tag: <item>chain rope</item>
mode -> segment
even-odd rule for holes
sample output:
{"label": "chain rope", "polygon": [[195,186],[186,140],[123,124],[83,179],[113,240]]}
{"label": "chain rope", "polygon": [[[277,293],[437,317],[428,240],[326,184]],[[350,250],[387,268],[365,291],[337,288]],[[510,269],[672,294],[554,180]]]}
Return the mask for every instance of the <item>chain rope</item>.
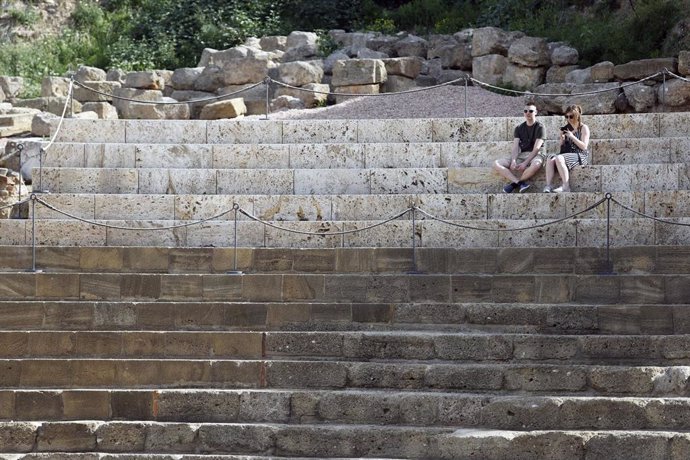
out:
{"label": "chain rope", "polygon": [[629,86],[632,86],[657,77],[663,74],[665,72],[657,72],[657,73],[636,81],[623,84],[613,88],[609,88],[578,93],[542,93],[526,91],[521,91],[503,88],[479,81],[471,77],[470,80],[480,86],[515,94],[520,95],[540,96],[549,97],[562,97],[583,96],[594,95],[610,91],[623,89]]}
{"label": "chain rope", "polygon": [[[112,225],[102,222],[83,218],[62,210],[46,202],[40,198],[36,197],[36,201],[51,210],[72,219],[92,225],[121,230],[152,230],[156,231],[163,230],[173,230],[179,228],[190,227],[195,225],[199,225],[212,220],[216,220],[235,210],[233,208],[229,209],[208,218],[198,220],[182,224],[170,226],[158,227],[129,227]],[[139,219],[130,219],[133,220],[141,220]]]}
{"label": "chain rope", "polygon": [[220,100],[252,89],[264,83],[264,81],[258,82],[249,86],[233,92],[217,96],[186,101],[148,101],[120,96],[95,89],[87,86],[80,82],[76,81],[75,83],[79,86],[94,93],[110,98],[146,104],[159,105],[173,105],[192,104],[200,102],[206,102]]}
{"label": "chain rope", "polygon": [[368,230],[380,226],[397,219],[404,215],[414,208],[410,207],[384,220],[362,228],[350,230],[346,230],[326,233],[324,232],[313,232],[297,230],[279,226],[263,220],[246,212],[240,208],[239,212],[251,219],[264,225],[275,229],[287,232],[305,235],[326,236],[334,236],[350,234]]}
{"label": "chain rope", "polygon": [[222,95],[185,101],[148,101],[119,96],[89,87],[78,81],[73,83],[85,89],[106,97],[152,105],[169,105],[192,104],[219,100],[242,93],[263,84],[267,85],[271,83],[287,88],[303,92],[333,96],[362,97],[379,97],[392,96],[416,93],[456,84],[462,81],[474,83],[481,87],[488,88],[517,95],[551,97],[564,97],[587,96],[599,94],[611,91],[617,91],[627,87],[639,84],[666,74],[685,81],[689,80],[673,73],[667,69],[635,81],[622,84],[616,87],[577,93],[539,93],[528,91],[522,91],[499,87],[479,80],[469,76],[464,76],[450,81],[435,85],[396,92],[369,94],[345,93],[316,90],[290,85],[267,76],[260,82],[234,92]]}
{"label": "chain rope", "polygon": [[[381,226],[398,219],[411,211],[417,211],[428,218],[450,226],[471,230],[501,232],[521,231],[542,228],[563,222],[572,219],[595,209],[608,200],[607,196],[602,198],[584,209],[572,213],[564,217],[536,224],[520,227],[507,228],[489,227],[481,227],[457,223],[434,215],[417,206],[412,206],[378,222],[361,228],[331,232],[307,231],[287,228],[262,219],[248,212],[235,203],[232,208],[223,211],[213,216],[178,225],[158,227],[138,227],[113,225],[99,221],[83,218],[63,210],[34,195],[34,196],[12,204],[3,206],[0,210],[23,204],[34,198],[38,203],[53,211],[66,217],[92,225],[121,230],[151,230],[156,231],[190,227],[203,224],[209,221],[216,220],[234,211],[241,213],[249,219],[265,226],[290,233],[314,236],[336,236],[352,234],[372,229]],[[626,205],[611,197],[611,201],[622,208],[638,216],[666,224],[690,227],[690,223],[676,222],[645,214]]]}
{"label": "chain rope", "polygon": [[488,231],[503,232],[527,230],[540,228],[552,225],[575,217],[581,214],[591,211],[606,201],[606,197],[601,199],[584,210],[578,211],[570,215],[554,220],[538,224],[536,224],[524,227],[508,228],[499,228],[477,227],[461,224],[437,217],[419,208],[415,207],[416,210],[433,220],[441,222],[448,225],[473,230]]}
{"label": "chain rope", "polygon": [[308,89],[291,85],[268,77],[270,81],[280,86],[300,91],[318,94],[338,96],[367,97],[377,97],[401,95],[427,91],[442,87],[452,85],[461,81],[465,81],[468,77],[462,77],[446,82],[440,84],[397,92],[368,94],[334,92],[328,91],[323,91]]}
{"label": "chain rope", "polygon": [[677,222],[648,215],[627,206],[612,197],[610,200],[622,208],[632,213],[644,218],[650,219],[657,222],[673,225],[690,227],[690,223]]}

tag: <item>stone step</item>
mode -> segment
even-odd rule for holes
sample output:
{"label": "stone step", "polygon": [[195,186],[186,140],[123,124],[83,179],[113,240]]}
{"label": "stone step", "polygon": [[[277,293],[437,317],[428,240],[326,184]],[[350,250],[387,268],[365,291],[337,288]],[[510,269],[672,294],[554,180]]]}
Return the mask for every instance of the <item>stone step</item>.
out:
{"label": "stone step", "polygon": [[[201,454],[197,455],[191,454],[153,454],[109,453],[74,453],[60,452],[59,454],[51,453],[9,454],[0,452],[0,460],[114,460],[214,460],[269,460],[274,459],[297,460],[313,460],[313,457],[278,456],[246,455],[238,455],[216,454],[210,456]],[[358,460],[354,458],[340,457],[325,457],[321,456],[320,459],[327,460]],[[375,458],[369,457],[373,460],[396,460],[392,458],[385,458],[380,456]]]}
{"label": "stone step", "polygon": [[[128,168],[65,168],[46,167],[32,169],[33,183],[52,193],[121,194],[222,195],[336,195],[501,193],[503,180],[489,167],[393,168],[340,169],[212,169]],[[686,163],[594,165],[575,168],[571,173],[571,187],[574,192],[602,192],[673,191],[690,189],[690,166]],[[533,182],[533,187],[527,193],[541,193],[546,177],[540,173]]]}
{"label": "stone step", "polygon": [[[235,267],[235,248],[196,247],[192,248],[125,246],[36,246],[35,251],[37,268],[49,272],[163,273],[178,274],[191,273],[224,274],[235,268],[247,273],[315,274],[320,273],[407,273],[413,270],[415,260],[419,272],[431,274],[601,274],[606,268],[606,248],[583,247],[543,248],[416,248],[414,254],[411,248],[238,248]],[[683,246],[626,246],[610,248],[609,255],[612,263],[611,272],[621,274],[685,274],[690,272],[687,261],[690,256],[690,248]],[[0,271],[23,271],[31,268],[33,251],[32,246],[0,246]]]}
{"label": "stone step", "polygon": [[[590,211],[585,210],[606,198],[606,194],[597,192],[574,192],[561,194],[534,193],[520,194],[406,194],[384,195],[185,195],[159,194],[85,194],[65,193],[40,195],[33,213],[29,207],[28,217],[35,215],[37,219],[66,219],[64,213],[87,220],[116,220],[129,219],[193,221],[197,220],[226,221],[235,219],[234,204],[248,214],[264,221],[283,222],[360,221],[381,221],[400,214],[414,205],[422,211],[404,213],[398,220],[429,220],[424,212],[441,219],[454,220],[517,219],[558,219],[574,215],[574,219],[590,218],[607,218],[607,201]],[[614,192],[608,209],[611,217],[638,217],[634,213],[621,206],[616,201],[638,213],[659,218],[690,217],[690,190],[660,191]],[[252,219],[239,211],[236,219],[244,221]]]}
{"label": "stone step", "polygon": [[9,409],[0,420],[50,422],[87,420],[114,421],[125,419],[142,422],[213,423],[370,424],[393,426],[402,425],[421,425],[425,427],[462,426],[466,428],[486,428],[508,430],[567,430],[580,429],[603,430],[682,430],[690,409],[688,398],[652,398],[584,396],[538,396],[396,391],[388,392],[365,390],[326,391],[244,390],[174,390],[144,391],[138,390],[20,391],[0,390],[0,398],[10,400]]}
{"label": "stone step", "polygon": [[21,135],[25,135],[31,132],[32,121],[37,112],[38,111],[31,111],[27,113],[22,112],[18,113],[8,114],[4,113],[0,115],[0,137],[9,137]]}
{"label": "stone step", "polygon": [[[262,143],[281,144],[319,143],[468,142],[512,141],[514,127],[524,121],[523,117],[489,117],[477,118],[331,120],[147,120],[90,120],[66,119],[56,139],[60,142],[195,144],[258,144]],[[610,115],[588,115],[585,120],[596,139],[688,136],[684,127],[690,118],[688,113],[667,113]],[[538,118],[544,125],[548,136],[555,139],[564,121],[562,116],[546,116]]]}
{"label": "stone step", "polygon": [[536,458],[548,460],[571,459],[587,459],[626,460],[631,459],[678,460],[690,457],[690,449],[688,439],[684,433],[674,432],[625,430],[621,431],[597,431],[593,430],[575,431],[519,431],[472,429],[460,429],[449,435],[442,435],[443,440],[439,442],[439,459],[476,458],[499,460],[532,460]]}
{"label": "stone step", "polygon": [[[489,167],[495,159],[510,156],[513,141],[494,141],[489,142],[364,143],[304,144],[211,144],[54,143],[43,159],[43,166],[52,167],[124,168],[263,169],[387,168]],[[592,139],[590,143],[590,163],[597,164],[685,163],[690,157],[690,137],[666,138]],[[544,148],[547,153],[559,153],[559,140],[548,140]]]}
{"label": "stone step", "polygon": [[646,305],[651,304],[686,304],[690,296],[690,274],[662,275],[578,275],[570,274],[532,275],[500,275],[350,274],[129,274],[109,273],[10,273],[3,274],[0,295],[5,300],[82,300],[105,301],[133,300],[148,301],[225,301],[301,303],[314,301],[327,302],[377,303],[386,302],[460,303],[469,302],[494,303],[531,303],[548,304],[561,303]]}
{"label": "stone step", "polygon": [[[340,425],[230,424],[198,424],[83,421],[79,422],[5,422],[2,427],[6,442],[2,452],[14,453],[37,452],[121,452],[146,454],[146,459],[151,454],[185,454],[184,458],[207,458],[208,454],[228,453],[257,455],[268,455],[272,458],[295,457],[420,458],[450,459],[467,458],[488,458],[498,460],[531,460],[536,458],[550,460],[585,458],[619,460],[638,458],[653,460],[683,460],[690,456],[690,435],[681,431],[625,430],[510,431],[478,429],[428,428],[413,426]],[[121,454],[114,453],[101,458],[119,459]],[[198,455],[187,457],[186,453]],[[168,455],[166,459],[178,457]]]}
{"label": "stone step", "polygon": [[690,363],[690,335],[563,335],[412,331],[343,331],[307,332],[167,331],[0,331],[0,359],[43,360],[52,358],[133,360],[140,359],[152,360],[261,359],[279,360],[308,359],[332,361],[343,360],[402,360],[529,363],[629,363],[636,364],[665,363],[683,365]]}
{"label": "stone step", "polygon": [[[314,222],[256,221],[221,221],[189,222],[158,220],[107,220],[87,221],[73,218],[40,220],[35,223],[35,244],[39,246],[136,246],[181,248],[216,247],[225,248],[235,246],[255,248],[312,248],[317,249],[356,248],[435,248],[542,248],[607,247],[646,246],[682,246],[690,243],[690,235],[687,231],[690,218],[669,218],[662,221],[640,217],[636,218],[586,219],[569,219],[556,222],[556,219],[532,219],[442,220],[431,219],[414,222],[414,244],[412,239],[413,225],[411,220],[379,221],[318,221]],[[31,219],[0,220],[0,245],[31,245],[33,228]]]}
{"label": "stone step", "polygon": [[135,331],[164,331],[291,330],[295,331],[362,330],[403,330],[505,333],[653,335],[690,333],[690,307],[686,304],[662,305],[601,305],[505,304],[457,303],[453,304],[403,303],[352,303],[348,302],[324,303],[312,302],[286,304],[265,302],[250,303],[236,302],[161,302],[27,301],[0,301],[0,329],[6,331],[18,330],[27,331],[57,330],[80,331],[124,330]]}
{"label": "stone step", "polygon": [[174,389],[204,388],[211,389],[298,389],[310,392],[319,389],[355,389],[499,392],[507,394],[556,394],[652,396],[689,396],[687,383],[690,366],[662,364],[660,359],[650,359],[642,365],[624,364],[607,365],[512,363],[439,362],[421,361],[372,362],[311,360],[231,360],[219,359],[203,360],[181,359],[55,359],[1,359],[0,363],[2,388],[7,390],[50,389]]}

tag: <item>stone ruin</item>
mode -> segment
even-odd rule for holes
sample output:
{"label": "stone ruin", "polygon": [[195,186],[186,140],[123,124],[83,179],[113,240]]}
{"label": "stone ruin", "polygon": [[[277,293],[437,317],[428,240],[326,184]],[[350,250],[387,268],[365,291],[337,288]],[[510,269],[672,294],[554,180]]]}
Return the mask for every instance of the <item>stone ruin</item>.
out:
{"label": "stone ruin", "polygon": [[6,207],[15,203],[27,195],[28,190],[23,184],[22,178],[19,173],[14,172],[7,168],[0,168],[0,219],[6,219],[19,217],[20,210],[19,207]]}
{"label": "stone ruin", "polygon": [[[137,72],[80,67],[73,75],[77,83],[67,115],[78,118],[109,119],[221,119],[264,114],[269,111],[315,107],[350,99],[352,95],[396,92],[452,82],[463,85],[468,78],[499,87],[532,92],[524,98],[538,104],[543,113],[562,113],[566,105],[577,103],[589,114],[687,110],[690,105],[690,83],[663,75],[639,81],[659,72],[672,72],[681,76],[690,76],[690,52],[684,51],[676,57],[640,60],[618,65],[604,61],[583,69],[578,63],[578,51],[567,44],[491,27],[463,30],[452,35],[435,35],[425,38],[403,33],[391,35],[369,32],[329,31],[330,37],[339,49],[325,57],[321,56],[317,34],[309,32],[293,32],[288,35],[248,39],[244,44],[225,50],[204,49],[197,67]],[[65,109],[70,79],[66,77],[46,76],[42,83],[41,98],[18,99],[23,83],[20,77],[0,77],[0,137],[31,133],[37,136],[49,136],[50,127]]]}

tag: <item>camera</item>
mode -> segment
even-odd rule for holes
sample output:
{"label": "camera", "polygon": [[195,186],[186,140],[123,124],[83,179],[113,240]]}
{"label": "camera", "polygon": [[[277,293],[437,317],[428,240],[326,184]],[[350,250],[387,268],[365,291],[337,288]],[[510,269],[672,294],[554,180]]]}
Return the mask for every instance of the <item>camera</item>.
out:
{"label": "camera", "polygon": [[566,127],[561,127],[560,130],[565,133],[566,132],[568,131],[568,128]]}

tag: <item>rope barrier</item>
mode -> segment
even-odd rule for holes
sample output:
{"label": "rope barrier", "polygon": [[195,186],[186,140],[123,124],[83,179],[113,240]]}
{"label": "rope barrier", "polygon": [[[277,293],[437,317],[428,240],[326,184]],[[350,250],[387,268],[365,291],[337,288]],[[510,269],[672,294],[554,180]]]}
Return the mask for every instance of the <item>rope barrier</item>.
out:
{"label": "rope barrier", "polygon": [[324,233],[326,232],[313,232],[290,229],[273,224],[267,221],[264,221],[248,213],[240,208],[239,212],[243,214],[252,220],[253,220],[269,227],[284,231],[298,234],[318,236],[336,236],[356,233],[362,231],[368,230],[380,226],[397,219],[412,210],[414,208],[408,208],[401,212],[380,222],[361,228],[352,230],[332,232]]}
{"label": "rope barrier", "polygon": [[611,198],[612,201],[619,206],[628,211],[644,218],[650,219],[654,221],[666,224],[690,227],[690,223],[676,222],[660,218],[654,216],[650,216],[629,207],[616,200],[615,198]]}
{"label": "rope barrier", "polygon": [[68,88],[68,91],[63,110],[61,117],[55,132],[53,136],[50,140],[46,146],[42,147],[43,152],[47,151],[53,144],[59,133],[66,115],[67,108],[73,93],[74,80],[70,80],[70,84]]}
{"label": "rope barrier", "polygon": [[116,226],[105,223],[83,219],[61,210],[39,198],[34,192],[28,199],[0,208],[2,209],[31,200],[32,242],[32,267],[30,271],[37,273],[43,271],[36,268],[36,219],[35,206],[37,202],[60,214],[82,222],[103,227],[124,230],[167,230],[197,225],[223,216],[231,211],[235,211],[234,228],[235,268],[227,274],[239,274],[244,273],[237,270],[237,216],[238,212],[248,217],[249,219],[278,230],[297,234],[319,236],[334,236],[350,234],[365,231],[380,226],[397,219],[412,211],[411,227],[412,231],[412,262],[414,269],[407,273],[417,273],[416,244],[416,221],[415,216],[417,211],[433,220],[455,227],[485,231],[508,232],[536,229],[556,224],[593,210],[606,201],[606,261],[602,274],[610,275],[615,274],[610,254],[610,245],[609,236],[611,223],[610,218],[610,201],[635,214],[659,222],[690,227],[690,223],[673,222],[647,215],[630,208],[613,198],[611,193],[606,193],[604,197],[581,211],[577,211],[567,216],[547,222],[523,227],[509,228],[495,228],[477,227],[460,224],[443,219],[433,215],[416,206],[410,207],[384,220],[362,228],[333,232],[315,232],[298,230],[286,228],[261,219],[241,209],[237,203],[233,203],[232,208],[209,218],[180,225],[153,228]]}
{"label": "rope barrier", "polygon": [[[80,217],[58,208],[40,198],[35,197],[36,201],[47,208],[66,217],[92,225],[121,230],[170,230],[204,224],[209,221],[216,220],[236,210],[251,220],[275,229],[291,233],[316,236],[334,236],[351,234],[372,229],[393,221],[414,210],[431,219],[452,226],[471,230],[500,232],[521,231],[542,228],[571,219],[595,209],[607,200],[606,196],[586,208],[572,213],[564,217],[536,224],[521,227],[505,228],[480,227],[462,224],[438,217],[416,206],[409,207],[391,216],[373,224],[357,229],[332,232],[318,232],[297,230],[277,225],[258,217],[235,205],[231,208],[210,217],[178,225],[159,227],[134,227],[113,225]],[[611,198],[614,203],[633,214],[662,223],[690,227],[690,223],[676,222],[648,215],[629,207],[615,199]],[[32,198],[27,198],[18,202],[0,207],[0,210],[19,205],[27,202]]]}
{"label": "rope barrier", "polygon": [[657,72],[657,73],[636,81],[620,85],[614,88],[610,88],[578,93],[541,93],[525,91],[521,91],[503,88],[479,81],[471,77],[470,80],[480,86],[511,93],[519,95],[542,96],[547,97],[562,97],[583,96],[594,95],[611,91],[623,89],[629,86],[636,85],[643,82],[657,77],[663,74],[665,72]]}
{"label": "rope barrier", "polygon": [[590,211],[594,209],[606,201],[606,198],[603,198],[598,201],[584,210],[578,211],[565,217],[550,221],[525,227],[509,228],[496,228],[476,227],[453,222],[434,216],[419,208],[415,207],[416,210],[433,220],[441,222],[448,225],[466,229],[485,231],[506,232],[527,230],[540,228],[559,223]]}
{"label": "rope barrier", "polygon": [[121,230],[151,230],[155,231],[164,230],[173,230],[179,228],[190,227],[195,225],[199,225],[212,220],[215,220],[235,210],[232,208],[222,212],[211,217],[187,223],[172,226],[158,227],[130,227],[111,225],[103,222],[91,220],[79,217],[57,208],[49,203],[46,202],[40,198],[36,197],[36,201],[51,210],[67,217],[92,225]]}
{"label": "rope barrier", "polygon": [[461,81],[466,81],[468,77],[462,77],[446,82],[440,84],[397,92],[369,94],[347,93],[313,90],[290,85],[268,77],[270,81],[280,86],[304,92],[308,92],[318,94],[338,96],[369,97],[378,97],[408,94],[432,90],[442,87],[452,85]]}
{"label": "rope barrier", "polygon": [[622,84],[616,87],[577,93],[538,93],[527,91],[514,90],[493,85],[468,76],[459,78],[436,85],[397,92],[369,94],[345,93],[308,89],[291,85],[274,79],[268,76],[262,81],[231,93],[212,97],[185,101],[147,101],[119,96],[89,87],[77,81],[73,82],[85,89],[106,97],[140,103],[156,105],[168,105],[191,104],[213,101],[236,95],[254,88],[262,84],[274,83],[280,86],[303,92],[326,95],[356,97],[380,97],[410,94],[432,90],[442,87],[456,84],[462,81],[471,81],[479,86],[518,95],[522,95],[550,97],[567,97],[595,95],[611,91],[616,91],[668,74],[685,81],[690,81],[665,69],[664,70],[635,81]]}
{"label": "rope barrier", "polygon": [[665,72],[677,79],[687,82],[690,82],[690,79],[683,77],[672,72],[667,69],[665,69]]}
{"label": "rope barrier", "polygon": [[220,100],[252,89],[264,83],[263,81],[230,93],[212,97],[185,101],[148,101],[120,96],[94,89],[87,86],[77,81],[76,84],[85,89],[106,97],[133,102],[156,105],[173,105],[192,104],[200,102],[206,102]]}

